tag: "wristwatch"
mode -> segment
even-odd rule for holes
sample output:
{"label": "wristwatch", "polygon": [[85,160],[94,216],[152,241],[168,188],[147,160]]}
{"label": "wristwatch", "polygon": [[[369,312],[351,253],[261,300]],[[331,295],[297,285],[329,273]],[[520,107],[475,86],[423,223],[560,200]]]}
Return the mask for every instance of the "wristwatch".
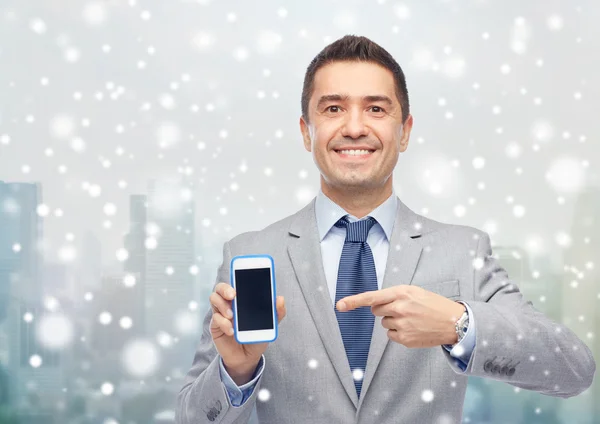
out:
{"label": "wristwatch", "polygon": [[468,310],[465,310],[459,319],[456,321],[455,326],[455,330],[457,334],[458,338],[457,344],[459,342],[460,342],[466,333],[468,328],[469,320]]}

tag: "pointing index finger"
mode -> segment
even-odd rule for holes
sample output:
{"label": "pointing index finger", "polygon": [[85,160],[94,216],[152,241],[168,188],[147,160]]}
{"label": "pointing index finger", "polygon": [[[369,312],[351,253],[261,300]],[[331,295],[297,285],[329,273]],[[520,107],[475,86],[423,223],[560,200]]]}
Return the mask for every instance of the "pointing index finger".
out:
{"label": "pointing index finger", "polygon": [[364,306],[372,306],[389,303],[396,299],[396,295],[392,287],[384,289],[364,292],[356,295],[350,296],[340,299],[337,304],[337,309],[343,312],[352,310]]}

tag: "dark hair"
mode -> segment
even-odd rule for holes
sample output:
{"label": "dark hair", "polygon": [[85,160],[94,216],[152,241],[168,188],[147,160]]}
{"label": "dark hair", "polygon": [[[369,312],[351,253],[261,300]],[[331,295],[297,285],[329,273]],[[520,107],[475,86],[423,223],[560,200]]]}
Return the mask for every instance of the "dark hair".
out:
{"label": "dark hair", "polygon": [[372,62],[380,65],[391,71],[395,81],[396,95],[401,106],[402,112],[402,122],[405,122],[409,114],[409,100],[405,77],[401,68],[394,58],[383,48],[376,43],[363,36],[347,35],[325,47],[311,62],[306,71],[304,81],[301,102],[302,117],[308,122],[308,104],[314,88],[314,78],[316,73],[320,68],[333,62],[346,61],[359,61]]}

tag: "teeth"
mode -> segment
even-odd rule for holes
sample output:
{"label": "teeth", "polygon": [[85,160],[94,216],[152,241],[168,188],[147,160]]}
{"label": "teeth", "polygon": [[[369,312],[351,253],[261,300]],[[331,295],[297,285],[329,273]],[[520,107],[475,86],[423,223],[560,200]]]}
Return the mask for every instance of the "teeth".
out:
{"label": "teeth", "polygon": [[350,155],[363,155],[371,153],[371,151],[367,150],[340,150],[339,153]]}

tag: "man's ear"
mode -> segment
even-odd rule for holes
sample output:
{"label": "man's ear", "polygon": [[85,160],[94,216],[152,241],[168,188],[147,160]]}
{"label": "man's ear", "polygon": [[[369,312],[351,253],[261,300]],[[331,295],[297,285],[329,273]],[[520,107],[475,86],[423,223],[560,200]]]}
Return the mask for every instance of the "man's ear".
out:
{"label": "man's ear", "polygon": [[413,124],[413,117],[410,113],[402,127],[402,135],[400,141],[400,152],[404,152],[407,149],[412,128]]}
{"label": "man's ear", "polygon": [[300,120],[300,129],[302,134],[304,146],[307,151],[311,153],[311,150],[312,144],[308,127],[308,125],[305,121],[303,117],[301,115]]}

